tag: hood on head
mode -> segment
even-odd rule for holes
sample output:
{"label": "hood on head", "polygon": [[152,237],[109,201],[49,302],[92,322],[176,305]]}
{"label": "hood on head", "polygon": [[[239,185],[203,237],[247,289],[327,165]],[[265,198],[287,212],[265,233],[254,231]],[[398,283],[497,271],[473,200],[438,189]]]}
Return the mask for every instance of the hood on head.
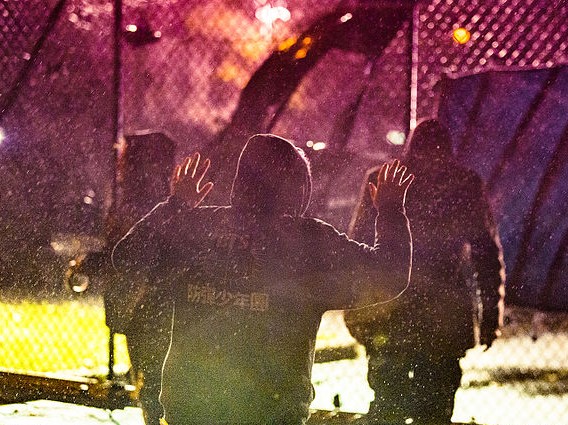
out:
{"label": "hood on head", "polygon": [[452,148],[450,136],[448,131],[437,119],[426,119],[419,123],[412,132],[410,137],[409,148],[405,156],[407,160],[420,159],[448,159],[452,157]]}
{"label": "hood on head", "polygon": [[265,216],[288,214],[294,216],[301,216],[306,210],[310,201],[312,183],[309,162],[303,151],[284,138],[270,134],[260,134],[251,137],[247,142],[241,153],[239,160],[231,194],[231,204],[236,208],[245,212]]}

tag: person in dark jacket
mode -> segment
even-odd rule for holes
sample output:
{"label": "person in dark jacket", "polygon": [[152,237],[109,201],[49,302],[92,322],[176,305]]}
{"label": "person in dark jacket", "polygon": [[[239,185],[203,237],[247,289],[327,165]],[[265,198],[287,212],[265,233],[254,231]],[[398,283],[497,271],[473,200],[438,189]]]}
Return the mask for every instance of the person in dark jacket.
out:
{"label": "person in dark jacket", "polygon": [[199,166],[200,156],[196,154],[179,167],[173,183],[172,195],[132,228],[116,246],[112,255],[114,267],[129,280],[168,288],[175,301],[171,343],[163,369],[161,399],[169,425],[208,424],[303,424],[307,420],[313,395],[311,376],[316,335],[323,312],[330,309],[345,309],[389,301],[407,288],[411,254],[411,238],[404,206],[405,193],[413,178],[397,161],[384,165],[375,183],[370,185],[370,195],[379,216],[372,225],[376,235],[370,246],[353,241],[325,222],[304,216],[311,195],[311,177],[307,157],[289,141],[274,135],[256,135],[249,139],[240,156],[229,206],[199,206],[212,184],[201,186],[210,160]]}
{"label": "person in dark jacket", "polygon": [[[459,387],[462,374],[458,361],[474,343],[474,323],[480,324],[478,342],[489,347],[498,334],[502,311],[504,270],[500,246],[480,177],[453,161],[449,133],[437,120],[430,119],[419,123],[410,137],[410,145],[405,161],[417,177],[409,192],[408,213],[413,235],[413,262],[410,288],[399,299],[387,305],[346,312],[346,323],[353,336],[365,346],[369,359],[368,382],[376,394],[368,415],[368,422],[374,424],[446,425],[450,423],[454,404],[454,394]],[[362,198],[350,227],[350,236],[364,242],[373,239],[367,228],[373,219],[371,201],[367,193],[362,192]],[[379,171],[373,168],[365,180],[373,181]]]}
{"label": "person in dark jacket", "polygon": [[[67,278],[71,286],[75,280],[88,278],[94,285],[102,287],[104,296],[105,320],[110,332],[109,354],[113,353],[114,333],[125,334],[131,364],[130,377],[137,388],[137,397],[147,425],[157,425],[162,414],[159,396],[161,385],[161,370],[170,337],[171,317],[173,304],[167,293],[157,287],[143,286],[131,287],[130,283],[121,279],[112,266],[110,256],[114,246],[140,218],[147,214],[156,204],[169,195],[170,182],[175,165],[175,142],[163,133],[144,131],[125,136],[126,145],[120,152],[117,165],[117,195],[113,209],[105,218],[104,230],[106,243],[103,250],[77,258],[67,272]],[[109,377],[113,379],[113,359],[110,355],[109,368]]]}

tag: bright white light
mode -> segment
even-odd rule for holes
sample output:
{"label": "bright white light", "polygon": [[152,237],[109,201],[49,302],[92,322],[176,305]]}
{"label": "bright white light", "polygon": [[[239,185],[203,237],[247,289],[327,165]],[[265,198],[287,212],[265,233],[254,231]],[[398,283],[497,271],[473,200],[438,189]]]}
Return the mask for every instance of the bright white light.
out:
{"label": "bright white light", "polygon": [[310,140],[306,142],[306,147],[311,148],[315,151],[321,150],[326,148],[326,144],[323,142],[315,142],[311,140]]}
{"label": "bright white light", "polygon": [[87,196],[86,195],[83,199],[83,201],[84,203],[89,205],[93,204],[93,199],[91,197]]}
{"label": "bright white light", "polygon": [[351,19],[352,19],[353,15],[350,13],[346,13],[346,14],[340,17],[340,20],[343,24]]}
{"label": "bright white light", "polygon": [[6,137],[5,133],[3,128],[0,127],[0,146],[3,143]]}
{"label": "bright white light", "polygon": [[279,19],[284,22],[290,21],[291,17],[291,13],[286,7],[282,6],[278,6],[272,7],[269,3],[263,6],[256,9],[255,15],[257,19],[267,26],[271,27],[275,21]]}
{"label": "bright white light", "polygon": [[394,145],[402,145],[405,143],[406,139],[404,132],[397,130],[391,130],[387,133],[386,137],[389,143],[393,144]]}
{"label": "bright white light", "polygon": [[126,25],[126,30],[129,32],[136,32],[137,30],[137,26],[133,24],[128,24],[130,25]]}

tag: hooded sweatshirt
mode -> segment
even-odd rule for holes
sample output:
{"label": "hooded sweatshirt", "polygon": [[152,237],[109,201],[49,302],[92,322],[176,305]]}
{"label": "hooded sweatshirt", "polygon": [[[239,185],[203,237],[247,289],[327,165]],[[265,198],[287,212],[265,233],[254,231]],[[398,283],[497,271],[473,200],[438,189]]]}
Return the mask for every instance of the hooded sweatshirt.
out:
{"label": "hooded sweatshirt", "polygon": [[166,286],[174,299],[175,307],[170,348],[163,369],[161,401],[165,409],[165,418],[170,425],[189,424],[302,424],[307,420],[313,395],[311,375],[316,337],[322,314],[327,310],[353,308],[389,300],[401,293],[407,286],[411,252],[410,234],[403,205],[382,205],[375,223],[375,245],[369,246],[351,240],[328,224],[318,219],[303,217],[311,191],[311,179],[307,159],[291,142],[273,135],[258,135],[251,138],[243,150],[234,183],[230,206],[189,208],[175,196],[160,204],[147,216],[133,227],[114,249],[113,262],[117,269],[132,279]]}

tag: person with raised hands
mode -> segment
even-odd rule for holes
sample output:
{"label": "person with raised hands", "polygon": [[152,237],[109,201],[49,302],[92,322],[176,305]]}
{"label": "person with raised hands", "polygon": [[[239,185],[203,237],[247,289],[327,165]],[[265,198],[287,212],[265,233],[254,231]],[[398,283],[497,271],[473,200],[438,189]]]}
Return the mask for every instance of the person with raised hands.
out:
{"label": "person with raised hands", "polygon": [[311,176],[309,163],[302,150],[286,139],[270,134],[252,136],[241,151],[229,204],[225,206],[201,206],[202,202],[214,185],[205,179],[210,162],[196,153],[175,169],[170,197],[134,226],[114,248],[113,263],[118,272],[134,281],[166,286],[175,301],[170,348],[163,367],[161,401],[164,408],[164,421],[171,425],[212,424],[304,424],[309,416],[309,407],[314,395],[311,381],[316,335],[322,315],[326,310],[355,308],[377,303],[385,303],[397,297],[408,285],[412,245],[404,204],[413,176],[397,161],[384,165],[376,180],[368,189],[377,213],[373,226],[375,238],[369,246],[352,240],[329,224],[306,215],[311,192]]}

